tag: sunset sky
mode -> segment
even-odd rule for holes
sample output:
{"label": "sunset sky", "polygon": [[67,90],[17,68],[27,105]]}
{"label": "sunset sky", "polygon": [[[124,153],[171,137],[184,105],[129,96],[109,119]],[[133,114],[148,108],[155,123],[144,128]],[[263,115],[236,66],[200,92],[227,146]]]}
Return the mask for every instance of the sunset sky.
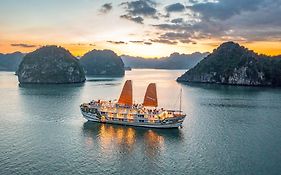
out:
{"label": "sunset sky", "polygon": [[174,52],[186,53],[211,51],[221,43],[230,40],[235,41],[259,53],[263,53],[269,55],[276,55],[281,54],[281,0],[187,0],[183,1],[167,0],[138,0],[134,1],[118,0],[110,0],[106,1],[98,0],[0,0],[0,52],[4,53],[8,53],[16,51],[27,52],[32,51],[41,46],[46,45],[59,45],[69,49],[75,56],[82,55],[89,50],[96,49],[111,49],[120,55],[123,54],[134,56],[151,57],[157,57],[166,56]]}

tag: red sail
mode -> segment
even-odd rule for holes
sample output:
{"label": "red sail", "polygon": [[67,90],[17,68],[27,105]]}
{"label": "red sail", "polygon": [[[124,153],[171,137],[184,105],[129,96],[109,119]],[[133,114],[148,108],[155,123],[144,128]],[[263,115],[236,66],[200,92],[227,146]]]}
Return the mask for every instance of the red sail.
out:
{"label": "red sail", "polygon": [[132,106],[133,102],[132,89],[132,82],[131,80],[127,80],[124,85],[119,99],[118,102],[120,104],[122,104]]}
{"label": "red sail", "polygon": [[158,106],[157,95],[156,88],[156,84],[154,83],[150,83],[148,87],[147,88],[143,104],[145,106],[156,107]]}

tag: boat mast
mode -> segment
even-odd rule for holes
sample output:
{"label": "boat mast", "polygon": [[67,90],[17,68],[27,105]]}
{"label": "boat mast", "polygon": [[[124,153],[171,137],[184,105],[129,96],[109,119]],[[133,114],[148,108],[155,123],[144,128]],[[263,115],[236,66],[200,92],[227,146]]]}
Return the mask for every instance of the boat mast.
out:
{"label": "boat mast", "polygon": [[182,87],[180,90],[180,112],[181,114],[182,102]]}

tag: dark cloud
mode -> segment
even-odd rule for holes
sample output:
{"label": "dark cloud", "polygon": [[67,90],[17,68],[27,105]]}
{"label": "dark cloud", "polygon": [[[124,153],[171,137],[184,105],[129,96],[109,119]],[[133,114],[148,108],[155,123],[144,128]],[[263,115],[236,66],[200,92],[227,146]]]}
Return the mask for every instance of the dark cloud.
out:
{"label": "dark cloud", "polygon": [[144,18],[144,17],[148,17],[156,19],[158,19],[158,15],[155,2],[151,0],[136,0],[138,1],[124,2],[119,5],[123,6],[127,13],[119,17],[133,21],[137,23],[143,24]]}
{"label": "dark cloud", "polygon": [[186,7],[194,12],[200,13],[199,14],[203,17],[201,18],[210,19],[218,19],[222,20],[227,19],[235,15],[237,15],[244,11],[253,11],[257,10],[257,9],[262,2],[267,1],[265,0],[221,0],[218,2],[208,2],[196,3],[191,6]]}
{"label": "dark cloud", "polygon": [[197,0],[189,0],[190,3],[193,4],[199,3],[199,1]]}
{"label": "dark cloud", "polygon": [[90,44],[86,43],[73,43],[70,45],[83,46],[97,46],[95,44],[91,44],[90,42]]}
{"label": "dark cloud", "polygon": [[189,43],[196,44],[196,42],[189,39],[182,39],[178,41],[182,42],[180,43],[184,43],[189,44]]}
{"label": "dark cloud", "polygon": [[184,30],[186,28],[186,24],[174,24],[168,23],[165,23],[161,24],[151,25],[159,29],[164,30]]}
{"label": "dark cloud", "polygon": [[[218,8],[214,9],[210,12],[206,13],[206,11],[202,12],[196,11],[201,14],[201,22],[194,25],[195,29],[200,29],[204,33],[208,33],[217,37],[228,38],[238,41],[247,41],[274,40],[277,38],[281,38],[280,32],[281,28],[281,20],[278,19],[277,16],[281,16],[281,0],[238,0],[234,3],[229,0],[224,0],[215,5],[218,7],[225,6],[227,10],[223,9],[219,9],[220,12],[217,12]],[[213,17],[205,17],[212,14],[209,13],[213,13]]]}
{"label": "dark cloud", "polygon": [[152,43],[150,42],[144,42],[145,45],[152,45]]}
{"label": "dark cloud", "polygon": [[275,26],[276,27],[280,27],[281,25],[281,21],[279,17],[280,15],[281,17],[281,0],[275,2],[273,2],[267,5],[261,7],[258,11],[252,12],[244,13],[241,15],[233,17],[231,21],[232,22],[235,24],[252,26],[253,27],[271,27]]}
{"label": "dark cloud", "polygon": [[165,37],[170,39],[177,40],[186,39],[186,37],[189,37],[191,41],[198,39],[203,39],[210,38],[211,36],[215,37],[219,37],[224,35],[226,31],[226,26],[220,25],[219,24],[208,21],[203,21],[193,24],[188,24],[190,23],[183,22],[179,24],[175,24],[171,23],[154,25],[154,26],[163,31],[169,31],[163,35],[159,36],[162,38]]}
{"label": "dark cloud", "polygon": [[173,41],[166,39],[152,39],[149,41],[156,43],[168,44],[172,45],[176,45],[178,42],[177,41]]}
{"label": "dark cloud", "polygon": [[21,44],[16,43],[15,44],[11,44],[11,46],[16,47],[30,48],[39,47],[37,45],[27,44],[19,43]]}
{"label": "dark cloud", "polygon": [[[281,0],[235,0],[237,1],[229,0],[221,0],[216,2],[198,1],[193,1],[191,5],[187,7],[189,10],[188,18],[183,18],[186,20],[174,19],[167,23],[154,24],[153,26],[165,32],[158,37],[160,39],[164,39],[186,43],[196,43],[196,40],[214,38],[220,40],[229,40],[249,42],[254,41],[263,41],[267,40],[272,41],[279,41],[281,38],[281,20],[277,17],[281,16]],[[188,36],[184,36],[188,34]]]}
{"label": "dark cloud", "polygon": [[147,16],[154,17],[157,11],[155,7],[156,5],[157,4],[153,1],[149,0],[139,0],[137,1],[125,2],[121,3],[122,7],[123,5],[126,11],[127,11],[129,15],[134,16],[139,16],[137,15],[143,16]]}
{"label": "dark cloud", "polygon": [[103,4],[100,10],[101,13],[107,13],[112,10],[112,7],[113,9],[112,3],[106,3],[104,4]]}
{"label": "dark cloud", "polygon": [[180,33],[174,32],[168,32],[166,33],[165,33],[161,35],[160,35],[159,39],[169,40],[170,41],[175,42],[188,43],[186,44],[191,43],[192,43],[196,42],[191,39],[193,38],[192,34],[191,34],[187,32],[178,32]]}
{"label": "dark cloud", "polygon": [[164,39],[179,39],[188,38],[192,36],[188,33],[186,32],[180,33],[172,32],[168,32],[166,33],[161,35],[160,37]]}
{"label": "dark cloud", "polygon": [[157,15],[158,18],[170,18],[171,14],[170,16],[170,13],[163,14],[163,13],[158,12]]}
{"label": "dark cloud", "polygon": [[173,4],[166,6],[165,10],[169,13],[170,12],[181,12],[185,10],[185,6],[183,4],[179,3],[174,3],[176,4]]}
{"label": "dark cloud", "polygon": [[147,45],[151,45],[153,43],[144,41],[138,40],[136,41],[129,41],[132,43],[143,44]]}
{"label": "dark cloud", "polygon": [[129,15],[122,15],[119,17],[125,19],[141,24],[143,24],[144,19],[142,17],[138,16],[134,17]]}
{"label": "dark cloud", "polygon": [[183,18],[175,18],[177,19],[173,19],[172,18],[171,23],[178,24],[183,22]]}
{"label": "dark cloud", "polygon": [[106,41],[109,43],[114,44],[118,44],[116,45],[121,44],[128,44],[126,42],[122,41]]}
{"label": "dark cloud", "polygon": [[188,39],[192,37],[190,33],[185,32],[181,33],[172,32],[168,32],[166,33],[161,35],[160,37],[161,39],[176,40],[184,40]]}
{"label": "dark cloud", "polygon": [[143,41],[129,41],[132,43],[143,43]]}

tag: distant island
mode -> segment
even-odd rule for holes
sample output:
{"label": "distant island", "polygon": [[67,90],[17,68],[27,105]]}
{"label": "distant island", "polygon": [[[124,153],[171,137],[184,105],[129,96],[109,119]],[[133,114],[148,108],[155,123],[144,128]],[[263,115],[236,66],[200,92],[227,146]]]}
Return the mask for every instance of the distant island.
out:
{"label": "distant island", "polygon": [[21,62],[17,71],[18,79],[20,83],[34,83],[38,84],[45,83],[51,84],[72,83],[80,83],[85,81],[85,75],[83,69],[80,64],[78,60],[67,50],[61,47],[53,46],[44,46],[26,55]]}
{"label": "distant island", "polygon": [[177,79],[178,82],[185,82],[208,83],[226,84],[235,85],[260,86],[281,86],[281,56],[271,57],[263,55],[260,55],[236,43],[232,42],[226,42],[221,45],[199,63],[193,68],[189,70]]}
{"label": "distant island", "polygon": [[162,69],[189,69],[193,67],[205,57],[210,53],[207,52],[203,53],[197,52],[190,54],[184,54],[174,53],[167,57],[158,58],[152,59],[148,59],[140,57],[135,57],[124,55],[121,56],[124,63],[126,67],[137,68],[141,68]]}
{"label": "distant island", "polygon": [[3,54],[0,53],[0,71],[15,71],[17,70],[20,63],[21,63],[22,59],[25,55],[24,53],[18,52],[13,52],[15,53]]}
{"label": "distant island", "polygon": [[[167,57],[149,59],[140,57],[134,57],[125,55],[119,56],[111,50],[92,50],[80,58],[78,59],[83,67],[85,72],[87,75],[102,76],[124,76],[125,70],[130,70],[133,68],[156,69],[189,69],[193,67],[205,57],[210,53],[207,52],[203,53],[197,52],[190,54],[184,54],[174,53]],[[23,58],[27,54],[19,52],[7,54],[0,54],[0,71],[16,71]]]}
{"label": "distant island", "polygon": [[103,76],[118,76],[116,77],[124,76],[125,72],[125,69],[124,64],[121,58],[114,52],[110,50],[92,50],[80,58],[80,62],[83,67],[85,71],[86,75]]}

